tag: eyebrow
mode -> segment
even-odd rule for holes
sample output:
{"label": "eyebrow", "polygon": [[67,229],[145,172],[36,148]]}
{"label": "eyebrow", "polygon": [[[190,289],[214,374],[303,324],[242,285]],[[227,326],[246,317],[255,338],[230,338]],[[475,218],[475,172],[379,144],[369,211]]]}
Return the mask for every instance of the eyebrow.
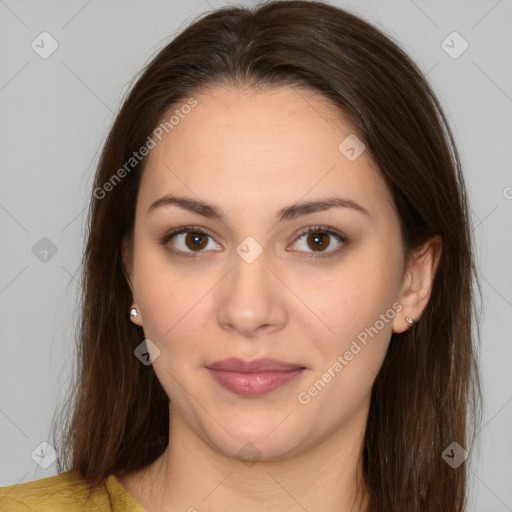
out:
{"label": "eyebrow", "polygon": [[[339,207],[351,209],[370,217],[372,216],[367,209],[354,201],[349,199],[336,197],[331,197],[320,200],[296,203],[281,209],[276,212],[276,216],[279,221],[291,220],[301,216],[327,210],[332,208]],[[146,215],[158,209],[174,205],[208,218],[218,219],[224,223],[227,220],[225,214],[217,207],[201,200],[177,196],[169,194],[158,199],[151,204],[147,210]]]}

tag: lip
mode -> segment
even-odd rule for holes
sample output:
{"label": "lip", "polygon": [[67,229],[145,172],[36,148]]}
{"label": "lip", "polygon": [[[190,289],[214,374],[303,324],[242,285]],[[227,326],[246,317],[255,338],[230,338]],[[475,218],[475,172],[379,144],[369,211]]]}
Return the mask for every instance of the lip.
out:
{"label": "lip", "polygon": [[230,391],[243,396],[260,396],[268,393],[286,384],[304,372],[306,368],[300,365],[287,363],[280,361],[266,358],[249,361],[244,361],[240,359],[232,358],[216,362],[206,366],[208,370],[217,383]]}
{"label": "lip", "polygon": [[246,361],[236,358],[229,358],[207,365],[207,368],[214,370],[229,371],[247,373],[251,373],[271,371],[290,371],[304,368],[304,366],[299,364],[290,364],[278,360],[267,358],[261,358],[250,361]]}

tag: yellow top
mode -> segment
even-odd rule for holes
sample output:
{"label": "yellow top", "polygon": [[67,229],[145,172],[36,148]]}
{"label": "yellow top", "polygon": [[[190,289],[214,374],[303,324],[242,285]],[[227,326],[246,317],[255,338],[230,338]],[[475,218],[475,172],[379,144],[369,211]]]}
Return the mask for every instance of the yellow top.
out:
{"label": "yellow top", "polygon": [[57,475],[29,482],[0,487],[0,512],[144,512],[143,508],[114,475],[108,476],[100,487],[91,490],[78,472],[69,471]]}

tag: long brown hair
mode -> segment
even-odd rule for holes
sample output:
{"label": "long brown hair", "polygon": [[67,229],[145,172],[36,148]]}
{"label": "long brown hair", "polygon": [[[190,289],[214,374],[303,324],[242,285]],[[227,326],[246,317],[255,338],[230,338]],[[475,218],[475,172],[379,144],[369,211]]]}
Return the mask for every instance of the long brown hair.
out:
{"label": "long brown hair", "polygon": [[436,234],[442,238],[443,248],[430,300],[418,324],[402,334],[393,334],[386,358],[373,386],[363,452],[364,479],[371,495],[369,511],[464,511],[466,504],[467,464],[454,468],[442,458],[442,452],[454,441],[470,452],[480,417],[481,396],[477,362],[478,334],[474,284],[478,285],[474,262],[468,205],[459,156],[448,124],[436,97],[419,69],[394,42],[362,19],[324,2],[292,1],[269,1],[253,8],[229,7],[203,14],[159,52],[143,70],[125,100],[106,141],[97,170],[90,205],[88,231],[83,263],[83,280],[76,380],[63,417],[59,470],[76,469],[93,487],[112,473],[126,473],[147,466],[163,452],[169,440],[168,399],[151,366],[142,365],[133,352],[144,338],[142,329],[129,322],[127,315],[132,297],[123,268],[121,248],[124,239],[131,241],[137,195],[146,157],[126,165],[173,109],[198,93],[218,84],[251,87],[299,86],[323,94],[348,119],[376,163],[387,184],[400,220],[405,254]]}

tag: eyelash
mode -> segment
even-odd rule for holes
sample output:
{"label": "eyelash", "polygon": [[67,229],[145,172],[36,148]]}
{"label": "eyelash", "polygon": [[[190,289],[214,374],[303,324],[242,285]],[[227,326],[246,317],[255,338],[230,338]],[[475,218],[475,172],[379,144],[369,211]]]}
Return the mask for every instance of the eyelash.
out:
{"label": "eyelash", "polygon": [[[334,236],[344,244],[336,249],[325,252],[319,251],[317,254],[313,253],[305,252],[306,257],[317,258],[326,258],[334,256],[340,252],[347,243],[347,237],[342,233],[327,226],[311,226],[297,235],[296,241],[305,235],[318,232]],[[168,252],[187,258],[194,258],[201,257],[200,253],[206,251],[187,252],[171,248],[167,244],[172,237],[180,234],[192,232],[202,234],[211,238],[213,238],[208,232],[201,228],[196,226],[182,226],[184,227],[177,228],[165,234],[160,240],[160,242]]]}

